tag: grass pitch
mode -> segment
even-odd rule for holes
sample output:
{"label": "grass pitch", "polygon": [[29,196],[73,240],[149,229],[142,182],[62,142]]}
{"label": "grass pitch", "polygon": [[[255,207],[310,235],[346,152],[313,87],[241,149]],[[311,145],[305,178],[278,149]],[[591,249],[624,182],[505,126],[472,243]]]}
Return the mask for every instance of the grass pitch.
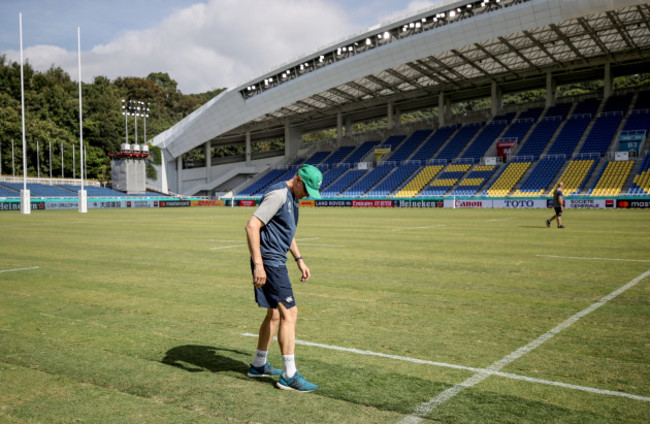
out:
{"label": "grass pitch", "polygon": [[[252,208],[167,209],[60,211],[0,213],[0,423],[274,423],[397,423],[401,422],[488,423],[648,423],[650,417],[650,277],[638,278],[650,269],[650,221],[648,212],[630,210],[566,211],[564,231],[543,225],[551,210],[348,209],[302,208],[297,240],[313,276],[306,284],[298,282],[298,268],[289,263],[299,310],[297,339],[315,344],[298,344],[296,355],[298,370],[321,389],[308,395],[275,390],[272,379],[249,379],[245,375],[257,341],[244,334],[256,334],[264,312],[254,304],[244,227]],[[431,400],[505,358],[635,279],[634,285],[508,363],[503,368],[440,402]],[[276,343],[268,358],[276,367],[282,366]]]}

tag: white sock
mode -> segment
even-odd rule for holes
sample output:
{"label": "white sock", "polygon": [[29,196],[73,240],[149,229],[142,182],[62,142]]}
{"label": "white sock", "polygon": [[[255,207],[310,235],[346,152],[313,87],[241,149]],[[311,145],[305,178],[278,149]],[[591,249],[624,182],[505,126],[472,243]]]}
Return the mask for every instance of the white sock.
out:
{"label": "white sock", "polygon": [[260,367],[264,365],[267,361],[267,351],[257,350],[256,351],[256,352],[253,363],[253,366],[258,367]]}
{"label": "white sock", "polygon": [[295,360],[294,355],[282,355],[283,363],[283,376],[286,378],[292,378],[296,372]]}

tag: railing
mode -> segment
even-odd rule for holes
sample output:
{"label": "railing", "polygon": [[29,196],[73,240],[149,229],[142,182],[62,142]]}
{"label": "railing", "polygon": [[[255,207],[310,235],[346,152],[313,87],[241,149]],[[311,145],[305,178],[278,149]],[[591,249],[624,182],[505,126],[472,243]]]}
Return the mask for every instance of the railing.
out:
{"label": "railing", "polygon": [[[81,179],[65,178],[49,178],[27,177],[26,179],[28,184],[33,183],[49,185],[65,184],[68,185],[81,185]],[[23,183],[23,177],[3,176],[0,178],[0,182],[17,183]],[[90,180],[84,180],[84,186],[102,187],[100,181]]]}

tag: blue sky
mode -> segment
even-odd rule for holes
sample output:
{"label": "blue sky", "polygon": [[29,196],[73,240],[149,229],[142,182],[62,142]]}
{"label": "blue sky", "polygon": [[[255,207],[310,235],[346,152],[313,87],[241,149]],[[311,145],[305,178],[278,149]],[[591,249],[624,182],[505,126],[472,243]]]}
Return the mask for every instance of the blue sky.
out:
{"label": "blue sky", "polygon": [[409,0],[186,0],[0,0],[0,54],[5,54],[9,60],[19,61],[19,13],[23,13],[23,55],[35,69],[46,70],[52,65],[63,67],[75,80],[77,75],[77,27],[81,28],[82,64],[82,78],[87,82],[99,74],[112,79],[118,76],[145,76],[152,72],[167,72],[175,80],[183,93],[201,92],[216,88],[237,86],[260,74],[295,58],[380,23],[430,6],[441,1]]}

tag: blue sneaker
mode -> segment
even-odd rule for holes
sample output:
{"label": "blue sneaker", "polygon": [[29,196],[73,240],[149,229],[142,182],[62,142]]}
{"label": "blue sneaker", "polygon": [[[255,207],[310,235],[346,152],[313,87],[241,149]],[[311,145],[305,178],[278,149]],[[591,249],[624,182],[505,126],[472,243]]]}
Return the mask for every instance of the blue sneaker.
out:
{"label": "blue sneaker", "polygon": [[306,380],[297,370],[292,378],[286,379],[283,375],[276,384],[276,387],[283,390],[290,390],[302,392],[310,392],[316,390],[319,386],[311,383]]}
{"label": "blue sneaker", "polygon": [[250,368],[247,374],[248,377],[252,377],[256,378],[261,377],[269,377],[276,376],[282,374],[282,371],[271,366],[268,361],[264,365],[260,367],[256,367],[250,364]]}

